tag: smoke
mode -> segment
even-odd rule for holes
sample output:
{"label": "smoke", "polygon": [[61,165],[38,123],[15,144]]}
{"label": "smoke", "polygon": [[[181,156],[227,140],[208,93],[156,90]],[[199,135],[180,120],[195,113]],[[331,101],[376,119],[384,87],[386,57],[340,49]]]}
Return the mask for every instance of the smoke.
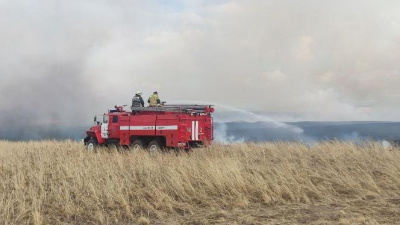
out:
{"label": "smoke", "polygon": [[232,135],[228,134],[229,129],[227,124],[225,123],[217,123],[215,124],[214,125],[214,141],[224,144],[235,143],[244,142],[246,138],[240,135]]}
{"label": "smoke", "polygon": [[[92,74],[88,74],[88,59],[97,45],[108,38],[105,23],[107,15],[101,16],[96,10],[83,13],[80,3],[65,4],[48,1],[12,2],[3,2],[0,6],[0,13],[3,18],[0,22],[0,28],[3,32],[0,36],[0,60],[1,64],[0,69],[0,101],[2,105],[0,112],[0,138],[15,139],[27,139],[58,138],[65,137],[65,131],[72,127],[90,124],[90,115],[94,114],[99,108],[100,94],[95,92],[95,87],[102,79],[92,79]],[[80,135],[84,135],[83,130]]]}
{"label": "smoke", "polygon": [[393,147],[391,143],[390,145],[390,142],[386,140],[382,140],[384,141],[381,141],[381,143],[384,149],[389,149]]}
{"label": "smoke", "polygon": [[[78,63],[66,65],[56,65],[58,64],[50,59],[49,65],[41,64],[40,72],[25,63],[24,67],[33,75],[24,74],[6,87],[1,89],[2,102],[4,103],[0,113],[2,132],[0,132],[0,138],[15,139],[31,139],[52,138],[61,137],[59,130],[71,126],[82,126],[83,121],[88,120],[92,106],[97,103],[95,96],[92,91],[91,85],[81,79],[82,73],[82,65]],[[34,79],[34,73],[40,73],[41,79]],[[4,73],[4,68],[1,69]]]}
{"label": "smoke", "polygon": [[[398,96],[390,92],[396,92],[400,79],[399,73],[400,67],[394,62],[399,60],[400,32],[395,22],[400,19],[396,11],[400,9],[399,1],[388,1],[385,5],[376,0],[356,1],[283,1],[279,0],[265,1],[227,1],[222,4],[209,5],[191,10],[193,17],[187,17],[183,26],[167,34],[154,35],[152,40],[164,41],[168,46],[162,56],[165,62],[157,69],[161,71],[171,70],[166,64],[179,68],[176,72],[180,74],[179,80],[166,81],[175,89],[183,90],[195,100],[213,99],[215,101],[253,111],[286,112],[301,113],[300,120],[322,121],[399,120]],[[174,64],[177,50],[183,59],[182,64]],[[172,99],[181,97],[179,93],[172,93]]]}
{"label": "smoke", "polygon": [[[0,2],[0,48],[0,114],[1,138],[17,137],[23,139],[32,135],[36,138],[58,137],[64,126],[90,124],[92,114],[102,113],[116,104],[128,104],[134,92],[140,89],[146,97],[157,89],[162,100],[169,101],[183,97],[196,101],[214,101],[255,112],[266,112],[270,115],[296,115],[295,121],[304,120],[398,120],[400,115],[398,86],[399,82],[400,34],[398,27],[400,5],[398,1],[389,0],[384,3],[374,0],[337,1],[325,2],[310,0],[298,2],[288,0],[254,1],[145,1],[141,0],[93,1],[56,1],[48,0],[16,1],[6,0]],[[258,116],[242,113],[239,118],[249,117],[247,121],[264,121],[274,128],[287,131],[294,136],[302,136],[301,131]],[[26,127],[39,130],[36,134],[25,132]]]}

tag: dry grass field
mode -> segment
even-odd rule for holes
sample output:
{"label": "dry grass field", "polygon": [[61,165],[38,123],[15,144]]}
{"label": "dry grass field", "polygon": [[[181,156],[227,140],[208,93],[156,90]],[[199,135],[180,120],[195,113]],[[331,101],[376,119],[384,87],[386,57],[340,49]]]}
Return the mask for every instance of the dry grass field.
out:
{"label": "dry grass field", "polygon": [[308,146],[298,143],[280,143],[213,145],[204,149],[196,149],[190,154],[164,154],[150,155],[145,152],[119,152],[115,149],[101,150],[97,153],[86,152],[79,142],[68,141],[14,142],[0,141],[0,224],[391,224],[400,223],[400,149],[384,149],[380,144],[372,142],[359,146],[351,143],[329,142]]}

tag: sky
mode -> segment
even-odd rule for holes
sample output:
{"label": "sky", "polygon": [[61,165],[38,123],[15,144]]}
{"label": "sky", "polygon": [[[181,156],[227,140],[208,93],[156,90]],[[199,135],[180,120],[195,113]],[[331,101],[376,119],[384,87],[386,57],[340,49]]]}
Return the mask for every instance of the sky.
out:
{"label": "sky", "polygon": [[142,91],[145,99],[154,91],[158,91],[161,100],[171,103],[179,101],[206,102],[257,112],[280,121],[400,121],[400,20],[400,1],[392,0],[379,1],[375,0],[330,1],[310,0],[247,0],[243,1],[161,0],[102,0],[98,1],[80,0],[63,1],[53,0],[0,0],[0,103],[0,125],[4,127],[25,124],[79,124],[83,121],[91,121],[94,114],[101,114],[115,105],[130,104],[135,91]]}

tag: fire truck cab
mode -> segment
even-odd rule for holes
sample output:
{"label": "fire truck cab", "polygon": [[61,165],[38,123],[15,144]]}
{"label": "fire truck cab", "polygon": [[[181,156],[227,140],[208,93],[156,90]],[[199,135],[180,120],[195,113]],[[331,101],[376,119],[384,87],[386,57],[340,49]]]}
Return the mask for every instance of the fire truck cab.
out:
{"label": "fire truck cab", "polygon": [[131,147],[135,150],[143,148],[147,148],[152,152],[159,151],[165,148],[177,148],[189,150],[191,148],[210,145],[213,138],[213,120],[211,115],[214,111],[213,105],[166,105],[159,107],[131,107],[131,111],[125,111],[122,106],[115,106],[115,110],[110,110],[103,115],[95,118],[95,125],[86,131],[87,137],[83,140],[89,150],[94,150],[98,146],[102,146],[116,145],[120,146]]}

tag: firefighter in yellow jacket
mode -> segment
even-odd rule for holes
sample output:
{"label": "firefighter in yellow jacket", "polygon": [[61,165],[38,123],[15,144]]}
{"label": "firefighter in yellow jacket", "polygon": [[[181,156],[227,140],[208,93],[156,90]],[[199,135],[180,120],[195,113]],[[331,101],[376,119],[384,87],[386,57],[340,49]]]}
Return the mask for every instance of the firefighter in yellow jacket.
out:
{"label": "firefighter in yellow jacket", "polygon": [[156,90],[149,98],[149,100],[148,98],[149,107],[155,107],[159,106],[161,102],[158,96],[158,94]]}

